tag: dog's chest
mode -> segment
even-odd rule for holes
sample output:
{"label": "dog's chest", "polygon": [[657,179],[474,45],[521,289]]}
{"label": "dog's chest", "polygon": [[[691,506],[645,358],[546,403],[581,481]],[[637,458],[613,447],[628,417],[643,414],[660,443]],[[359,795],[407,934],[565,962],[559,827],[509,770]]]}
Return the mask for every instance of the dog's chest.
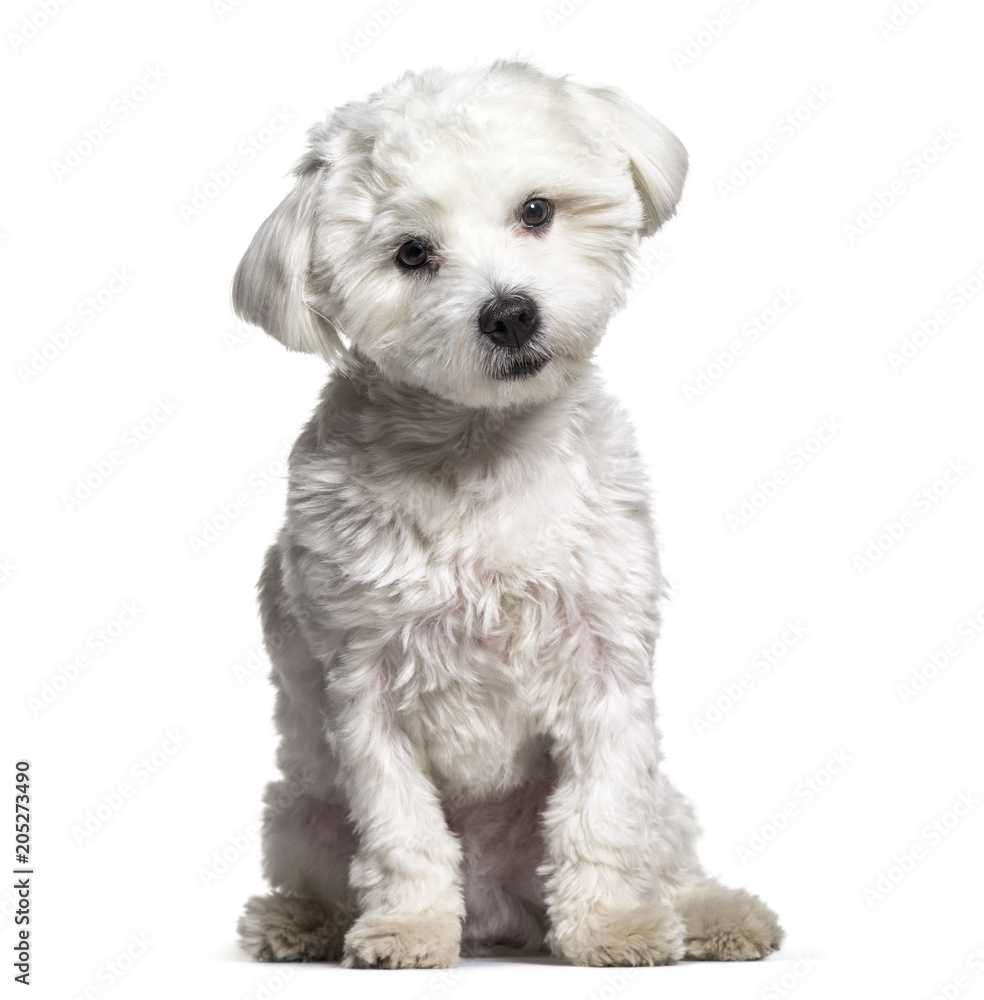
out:
{"label": "dog's chest", "polygon": [[568,628],[567,616],[577,590],[576,539],[571,534],[581,508],[576,488],[558,486],[537,499],[515,489],[513,506],[459,496],[441,512],[407,503],[402,516],[415,518],[416,533],[427,547],[424,568],[407,592],[406,623],[400,635],[399,666],[392,680],[392,689],[410,734],[424,748],[436,780],[446,790],[473,793],[503,790],[537,774],[544,761],[541,678],[545,664],[554,657],[558,639]]}
{"label": "dog's chest", "polygon": [[[425,752],[436,780],[445,791],[491,792],[511,787],[535,773],[542,755],[536,673],[537,660],[549,654],[550,636],[556,625],[556,607],[541,598],[542,576],[523,580],[520,573],[498,570],[492,562],[476,566],[443,569],[443,587],[432,594],[436,604],[424,609],[402,630],[399,667],[391,683],[406,728]],[[457,591],[449,601],[444,587],[451,585]]]}
{"label": "dog's chest", "polygon": [[545,743],[520,683],[510,683],[486,670],[480,679],[475,676],[462,681],[452,681],[439,688],[421,692],[404,716],[407,731],[424,752],[432,776],[442,791],[452,797],[481,797],[505,791],[539,774],[545,764]]}

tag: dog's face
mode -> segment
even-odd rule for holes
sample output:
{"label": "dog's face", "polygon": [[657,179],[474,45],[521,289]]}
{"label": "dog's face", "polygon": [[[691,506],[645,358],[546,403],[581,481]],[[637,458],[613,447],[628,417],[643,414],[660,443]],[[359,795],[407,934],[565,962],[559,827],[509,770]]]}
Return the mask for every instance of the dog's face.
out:
{"label": "dog's face", "polygon": [[686,171],[686,154],[678,140],[659,123],[615,91],[589,89],[546,76],[523,63],[501,63],[479,72],[409,74],[365,102],[346,105],[310,132],[310,150],[298,166],[296,188],[258,231],[235,276],[234,303],[242,318],[262,326],[289,347],[334,357],[344,350],[339,334],[387,375],[463,405],[502,407],[552,398],[587,364],[613,312],[623,303],[639,237],[653,233],[674,211]]}

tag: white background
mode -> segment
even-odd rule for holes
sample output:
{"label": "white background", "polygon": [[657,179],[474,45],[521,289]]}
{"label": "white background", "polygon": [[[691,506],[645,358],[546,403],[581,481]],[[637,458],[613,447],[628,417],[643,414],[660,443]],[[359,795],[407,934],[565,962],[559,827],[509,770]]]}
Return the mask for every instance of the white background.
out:
{"label": "white background", "polygon": [[[45,22],[41,2],[5,5],[2,72],[3,478],[0,547],[4,631],[3,768],[13,800],[13,760],[31,759],[34,778],[33,987],[41,997],[364,997],[635,996],[781,997],[982,995],[982,884],[981,663],[984,641],[982,392],[984,284],[981,7],[972,0],[908,0],[891,25],[893,1],[675,3],[403,0],[384,28],[364,30],[384,2],[70,2]],[[549,71],[619,86],[669,124],[690,149],[692,167],[678,216],[645,247],[637,291],[611,328],[601,358],[609,383],[632,413],[651,474],[667,572],[673,585],[656,671],[669,773],[698,804],[708,869],[767,898],[788,930],[787,947],[767,962],[635,971],[571,969],[545,960],[468,962],[457,972],[354,973],[331,966],[256,966],[237,952],[233,926],[244,898],[263,887],[255,825],[275,746],[252,587],[283,510],[282,458],[313,404],[325,370],[236,322],[229,309],[230,276],[255,229],[283,195],[307,126],[336,104],[365,95],[406,68],[457,64],[525,54]],[[0,889],[5,977],[13,977],[10,875]],[[765,312],[780,292],[795,301],[781,317]],[[9,819],[1,863],[14,867]],[[765,333],[753,340],[746,324],[762,315]],[[80,477],[96,485],[74,503]],[[779,643],[765,671],[760,650]]]}

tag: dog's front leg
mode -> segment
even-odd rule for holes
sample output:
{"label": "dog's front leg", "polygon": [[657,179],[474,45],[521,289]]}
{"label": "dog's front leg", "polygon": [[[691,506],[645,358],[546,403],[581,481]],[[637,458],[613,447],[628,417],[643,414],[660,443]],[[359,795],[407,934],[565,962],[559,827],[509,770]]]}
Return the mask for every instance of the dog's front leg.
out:
{"label": "dog's front leg", "polygon": [[557,784],[545,812],[544,825],[547,853],[547,905],[551,928],[548,939],[552,952],[578,965],[663,965],[684,957],[683,925],[662,893],[659,881],[660,806],[657,774],[660,757],[653,696],[647,671],[635,670],[631,682],[607,654],[595,649],[590,661],[583,664],[558,710],[552,735]]}
{"label": "dog's front leg", "polygon": [[387,691],[381,669],[363,658],[361,667],[350,664],[336,683],[329,682],[330,738],[342,766],[351,815],[360,841],[350,867],[350,885],[357,895],[360,915],[345,937],[343,965],[350,967],[448,967],[458,965],[464,904],[460,884],[460,846],[447,827],[437,790],[428,775],[422,753],[401,727]]}

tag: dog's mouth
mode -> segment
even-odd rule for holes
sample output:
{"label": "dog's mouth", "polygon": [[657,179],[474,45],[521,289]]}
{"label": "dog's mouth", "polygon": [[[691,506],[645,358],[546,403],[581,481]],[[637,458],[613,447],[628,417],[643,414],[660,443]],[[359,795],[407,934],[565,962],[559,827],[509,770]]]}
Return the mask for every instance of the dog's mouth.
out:
{"label": "dog's mouth", "polygon": [[541,371],[551,361],[548,355],[530,353],[514,357],[501,357],[495,359],[490,373],[494,379],[505,381],[519,380],[531,378]]}

